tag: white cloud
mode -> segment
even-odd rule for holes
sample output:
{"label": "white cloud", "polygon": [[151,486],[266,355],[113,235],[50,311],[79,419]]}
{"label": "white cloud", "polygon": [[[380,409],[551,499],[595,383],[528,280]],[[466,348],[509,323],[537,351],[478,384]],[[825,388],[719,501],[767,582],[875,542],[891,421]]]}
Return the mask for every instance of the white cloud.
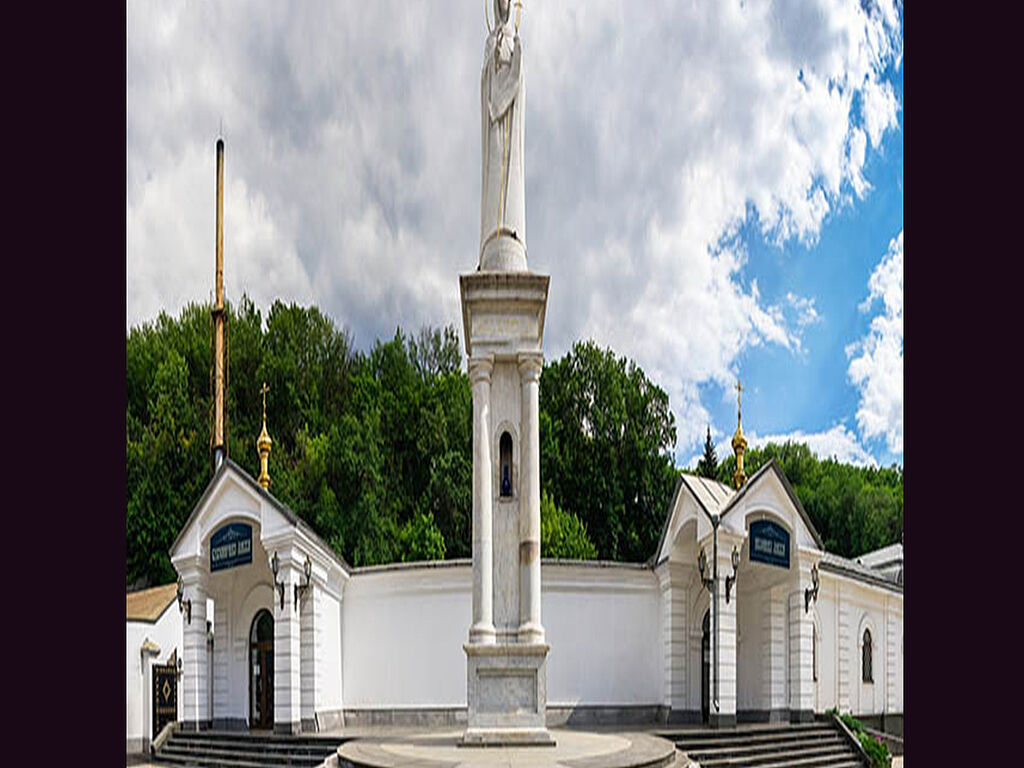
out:
{"label": "white cloud", "polygon": [[[749,448],[760,448],[769,443],[782,444],[788,441],[807,444],[812,453],[822,460],[834,458],[841,462],[858,466],[878,466],[878,462],[859,441],[855,433],[840,423],[824,431],[808,433],[798,430],[782,434],[759,435],[755,432],[745,432]],[[732,454],[731,433],[716,444],[715,449],[719,461]],[[694,469],[702,454],[698,452],[686,465]]]}
{"label": "white cloud", "polygon": [[873,272],[868,282],[869,296],[860,306],[862,312],[869,312],[877,299],[882,303],[881,312],[873,317],[868,335],[846,349],[851,359],[848,370],[849,380],[860,389],[860,400],[856,416],[861,435],[867,440],[883,436],[888,450],[895,454],[903,453],[903,283],[904,263],[903,230],[890,241],[887,252]]}
{"label": "white cloud", "polygon": [[[882,74],[902,52],[901,16],[888,0],[866,12],[859,2],[639,4],[606,0],[592,3],[541,3],[524,6],[522,28],[527,84],[526,157],[528,244],[531,269],[552,275],[544,345],[549,359],[564,353],[574,340],[590,337],[633,358],[673,399],[680,447],[698,444],[708,419],[697,385],[733,382],[737,358],[747,348],[771,343],[798,353],[803,330],[815,318],[813,297],[766,301],[744,272],[747,257],[734,235],[750,216],[771,240],[814,242],[825,219],[850,194],[865,195],[864,153],[897,125],[895,99]],[[402,327],[461,322],[456,274],[475,269],[479,232],[479,76],[485,33],[480,5],[384,2],[284,4],[266,1],[238,4],[129,3],[127,45],[127,143],[128,325],[209,296],[213,283],[214,139],[222,119],[227,140],[226,277],[230,299],[247,290],[262,307],[272,298],[316,303],[365,345]]]}

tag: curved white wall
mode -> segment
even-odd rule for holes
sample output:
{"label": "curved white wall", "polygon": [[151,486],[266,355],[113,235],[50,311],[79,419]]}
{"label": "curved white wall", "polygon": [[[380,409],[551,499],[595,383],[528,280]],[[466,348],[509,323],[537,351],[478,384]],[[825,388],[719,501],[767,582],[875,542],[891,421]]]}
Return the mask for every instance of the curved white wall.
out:
{"label": "curved white wall", "polygon": [[[345,709],[421,707],[453,708],[466,706],[466,657],[463,648],[471,621],[471,565],[462,561],[455,563],[390,567],[355,572],[347,584],[342,604],[343,696]],[[660,594],[656,577],[649,569],[619,565],[543,563],[542,570],[542,618],[551,650],[547,663],[548,705],[658,705],[661,681],[659,626]]]}

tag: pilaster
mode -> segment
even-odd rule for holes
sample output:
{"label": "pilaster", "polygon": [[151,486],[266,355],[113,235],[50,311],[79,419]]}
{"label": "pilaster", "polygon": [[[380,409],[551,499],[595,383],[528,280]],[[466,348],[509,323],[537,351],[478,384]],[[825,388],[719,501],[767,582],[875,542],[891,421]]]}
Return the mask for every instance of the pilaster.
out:
{"label": "pilaster", "polygon": [[769,720],[788,719],[788,703],[786,695],[786,676],[787,662],[786,653],[787,587],[777,587],[764,590],[761,606],[761,640],[762,701],[769,712]]}
{"label": "pilaster", "polygon": [[805,590],[811,586],[810,563],[798,562],[796,569],[795,589],[789,594],[789,662],[790,696],[789,705],[791,720],[795,722],[812,721],[814,713],[813,646],[813,619],[808,609],[805,608]]}
{"label": "pilaster", "polygon": [[276,580],[284,585],[284,600],[276,588],[274,596],[274,730],[278,733],[295,734],[301,731],[300,692],[301,688],[300,667],[300,627],[299,612],[295,603],[294,587],[301,582],[301,563],[296,553],[286,551],[280,554],[280,564]]}
{"label": "pilaster", "polygon": [[[716,655],[714,632],[714,611],[712,617],[711,657],[712,661],[712,685],[710,715],[710,723],[713,727],[732,726],[736,724],[737,686],[737,602],[739,595],[735,587],[731,590],[730,599],[726,601],[725,578],[733,572],[731,559],[732,543],[719,532],[717,597],[713,596],[718,616],[718,647]],[[714,671],[717,667],[718,675],[718,707],[715,706]]]}
{"label": "pilaster", "polygon": [[689,586],[691,566],[669,561],[663,564],[658,574],[661,589],[662,631],[663,704],[667,709],[670,722],[676,719],[687,709],[687,685],[688,635],[687,617],[690,591]]}
{"label": "pilaster", "polygon": [[838,689],[837,706],[841,712],[851,712],[851,690],[853,671],[851,663],[851,651],[852,641],[849,608],[842,598],[841,590],[837,586],[836,595],[836,603],[838,607],[838,622],[837,633]]}
{"label": "pilaster", "polygon": [[894,608],[893,601],[888,598],[886,600],[885,646],[886,650],[885,663],[885,688],[886,694],[884,708],[884,713],[899,712],[900,708],[897,698],[897,655],[899,651],[899,624]]}
{"label": "pilaster", "polygon": [[316,712],[321,700],[321,684],[320,679],[322,660],[321,632],[322,628],[322,588],[316,581],[312,581],[300,600],[300,642],[301,718],[302,730],[306,732],[317,731]]}
{"label": "pilaster", "polygon": [[214,728],[225,727],[224,715],[231,710],[231,703],[229,683],[230,652],[231,648],[230,637],[231,597],[234,589],[230,586],[226,589],[220,590],[214,599],[214,634],[213,657],[213,710],[211,717]]}
{"label": "pilaster", "polygon": [[206,574],[198,568],[193,568],[181,573],[184,589],[184,599],[191,602],[191,619],[187,610],[183,615],[183,678],[182,682],[183,704],[183,728],[195,730],[209,727],[211,716],[209,709],[209,662],[207,636],[207,602],[208,589]]}

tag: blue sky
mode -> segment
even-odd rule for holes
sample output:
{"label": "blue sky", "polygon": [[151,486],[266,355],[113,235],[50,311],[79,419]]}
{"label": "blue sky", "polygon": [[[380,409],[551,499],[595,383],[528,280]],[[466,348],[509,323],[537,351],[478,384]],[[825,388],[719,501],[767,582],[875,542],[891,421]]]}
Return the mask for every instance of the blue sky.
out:
{"label": "blue sky", "polygon": [[[676,462],[692,467],[710,423],[721,456],[735,427],[735,379],[745,383],[744,430],[752,443],[791,437],[807,441],[816,452],[863,464],[902,462],[902,321],[903,219],[902,4],[897,0],[744,0],[682,4],[668,0],[552,3],[526,1],[521,30],[526,78],[525,153],[529,268],[552,276],[543,347],[549,360],[563,355],[575,341],[590,338],[633,360],[668,394],[677,425]],[[127,327],[211,297],[213,283],[214,143],[221,129],[226,140],[225,279],[229,301],[247,294],[264,310],[275,298],[319,306],[363,348],[402,329],[461,323],[457,276],[478,263],[480,177],[480,69],[486,32],[482,3],[384,0],[360,3],[213,0],[196,5],[156,0],[127,5]]]}
{"label": "blue sky", "polygon": [[[847,346],[867,335],[873,314],[858,309],[866,297],[868,281],[892,238],[903,229],[903,112],[898,113],[899,128],[886,134],[879,151],[867,155],[863,174],[872,187],[863,199],[849,202],[829,217],[822,227],[818,241],[809,245],[791,239],[780,247],[762,234],[754,220],[748,220],[738,234],[749,256],[744,278],[756,281],[766,303],[783,304],[788,293],[814,297],[819,321],[805,328],[801,354],[773,345],[748,348],[738,359],[738,367],[744,380],[744,431],[764,435],[780,435],[798,431],[817,434],[841,423],[854,433],[869,455],[881,465],[903,464],[903,451],[893,452],[883,439],[865,440],[857,426],[856,413],[860,400],[857,387],[849,380]],[[714,426],[724,432],[716,439],[718,456],[724,455],[736,421],[736,393],[733,387],[726,388],[712,382],[704,390],[704,400],[709,403]],[[902,106],[903,67],[886,73]]]}

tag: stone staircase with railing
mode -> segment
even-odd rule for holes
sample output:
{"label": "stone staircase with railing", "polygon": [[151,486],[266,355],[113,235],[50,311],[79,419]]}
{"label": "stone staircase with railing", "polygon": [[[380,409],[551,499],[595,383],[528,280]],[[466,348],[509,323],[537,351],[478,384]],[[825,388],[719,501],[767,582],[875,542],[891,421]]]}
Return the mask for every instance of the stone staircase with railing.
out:
{"label": "stone staircase with railing", "polygon": [[338,747],[346,738],[309,735],[285,735],[222,731],[192,731],[174,730],[155,751],[152,762],[163,765],[198,766],[213,768],[269,768],[275,766],[299,766],[314,768],[336,753]]}
{"label": "stone staircase with railing", "polygon": [[863,768],[868,765],[859,749],[853,746],[839,725],[834,722],[819,721],[805,724],[741,725],[734,728],[688,728],[660,732],[659,735],[672,739],[689,760],[705,768]]}

